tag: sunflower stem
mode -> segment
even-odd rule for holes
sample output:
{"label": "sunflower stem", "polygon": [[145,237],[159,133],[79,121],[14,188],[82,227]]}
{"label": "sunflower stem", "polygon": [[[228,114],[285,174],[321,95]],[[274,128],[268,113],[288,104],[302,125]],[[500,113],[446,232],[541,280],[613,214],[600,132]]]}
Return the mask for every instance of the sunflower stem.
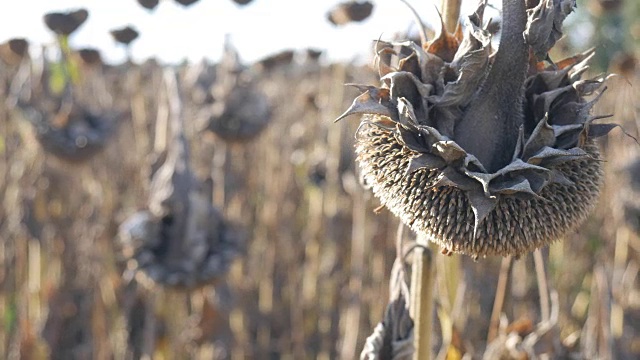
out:
{"label": "sunflower stem", "polygon": [[490,326],[487,339],[487,344],[491,343],[496,338],[498,334],[500,322],[500,317],[502,313],[507,286],[510,267],[511,269],[512,259],[510,255],[502,259],[498,282],[495,295],[493,308],[490,320]]}
{"label": "sunflower stem", "polygon": [[462,0],[442,0],[441,4],[441,8],[442,16],[446,28],[448,32],[453,33],[455,32],[459,21],[460,12],[461,4]]}
{"label": "sunflower stem", "polygon": [[411,285],[411,299],[410,314],[414,322],[414,345],[415,349],[413,357],[414,360],[427,360],[431,359],[431,346],[433,311],[433,293],[435,274],[435,264],[431,250],[428,241],[424,235],[419,234],[417,240],[418,245],[415,250],[412,268]]}
{"label": "sunflower stem", "polygon": [[533,255],[539,294],[541,311],[541,321],[547,321],[550,319],[549,292],[544,262],[544,258],[540,249],[534,251]]}
{"label": "sunflower stem", "polygon": [[[443,265],[437,271],[445,283],[441,289],[443,294],[446,294],[447,298],[440,300],[448,303],[447,314],[451,320],[447,325],[441,323],[443,335],[446,333],[452,334],[454,329],[455,320],[453,307],[458,295],[458,290],[460,283],[460,273],[461,265],[460,256],[439,257],[439,264]],[[442,17],[446,30],[454,34],[459,24],[460,10],[462,0],[442,0],[441,5]],[[441,352],[446,353],[450,344],[442,344]],[[446,325],[449,329],[443,329]]]}
{"label": "sunflower stem", "polygon": [[494,172],[508,164],[511,160],[516,143],[519,128],[523,122],[523,92],[528,66],[529,50],[523,35],[527,22],[526,6],[524,0],[502,0],[503,18],[502,33],[498,50],[495,56],[495,60],[481,88],[465,111],[465,115],[456,128],[456,141],[466,150],[477,157],[489,172]]}

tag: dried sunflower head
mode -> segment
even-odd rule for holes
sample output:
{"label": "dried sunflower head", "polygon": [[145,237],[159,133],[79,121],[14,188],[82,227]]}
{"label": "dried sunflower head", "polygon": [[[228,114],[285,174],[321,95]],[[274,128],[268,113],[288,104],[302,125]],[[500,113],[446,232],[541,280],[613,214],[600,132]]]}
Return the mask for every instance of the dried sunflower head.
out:
{"label": "dried sunflower head", "polygon": [[252,2],[254,0],[232,0],[236,3],[240,5],[246,5]]}
{"label": "dried sunflower head", "polygon": [[139,34],[134,28],[130,26],[125,26],[127,27],[111,30],[110,33],[116,42],[123,44],[127,46],[132,42],[138,38]]}
{"label": "dried sunflower head", "polygon": [[360,1],[348,1],[336,5],[327,15],[327,20],[334,25],[338,26],[347,24],[353,22],[361,22],[368,18],[372,13],[374,5],[368,1],[358,2]]}
{"label": "dried sunflower head", "polygon": [[[82,162],[92,157],[103,149],[118,129],[119,122],[128,114],[124,107],[114,105],[106,87],[92,80],[96,76],[100,76],[99,71],[91,72],[88,66],[77,67],[82,71],[83,79],[77,81],[54,66],[53,67],[45,55],[41,60],[42,67],[37,71],[38,67],[27,64],[21,69],[20,76],[16,76],[13,85],[15,89],[7,103],[12,110],[12,114],[29,122],[32,126],[37,140],[46,152],[50,153],[63,160],[70,162]],[[70,61],[79,61],[81,54],[74,54]],[[61,89],[56,89],[59,85]]]}
{"label": "dried sunflower head", "polygon": [[29,55],[29,45],[28,41],[22,38],[14,38],[0,44],[0,59],[8,65],[14,66],[20,64],[25,57],[26,59]]}
{"label": "dried sunflower head", "polygon": [[87,67],[91,67],[98,66],[103,64],[102,56],[99,50],[94,48],[83,48],[76,51],[77,57],[81,60],[81,64]]}
{"label": "dried sunflower head", "polygon": [[151,10],[155,9],[159,3],[159,0],[137,0],[140,5],[146,9]]}
{"label": "dried sunflower head", "polygon": [[187,6],[189,6],[199,1],[200,0],[174,0],[178,3],[186,7]]}
{"label": "dried sunflower head", "polygon": [[78,10],[67,12],[54,12],[45,14],[44,21],[47,27],[52,31],[59,35],[68,36],[77,30],[87,19],[89,14],[86,9],[78,9]]}
{"label": "dried sunflower head", "polygon": [[222,214],[215,208],[200,190],[189,164],[189,148],[182,126],[182,112],[175,77],[170,69],[164,74],[168,92],[169,134],[161,163],[152,176],[147,209],[135,213],[122,223],[119,230],[119,237],[130,266],[137,273],[158,283],[170,286],[190,288],[215,281],[226,273],[231,263],[240,252],[240,241],[239,232],[223,218]]}
{"label": "dried sunflower head", "polygon": [[[410,227],[442,247],[444,253],[457,252],[474,256],[497,255],[519,255],[548,244],[574,228],[583,221],[597,200],[602,176],[601,162],[594,138],[607,134],[615,125],[594,123],[599,117],[590,115],[590,110],[602,93],[603,77],[581,80],[593,51],[589,51],[548,66],[537,60],[548,59],[547,53],[561,35],[562,22],[575,6],[574,0],[542,0],[527,8],[524,0],[503,0],[503,20],[500,46],[495,53],[491,46],[491,34],[483,20],[484,0],[466,20],[464,33],[449,34],[443,29],[433,41],[392,43],[378,42],[377,49],[381,86],[355,85],[363,92],[339,119],[352,114],[363,115],[356,138],[357,158],[365,180],[382,203]],[[597,93],[591,102],[584,98]]]}
{"label": "dried sunflower head", "polygon": [[269,55],[257,61],[254,67],[260,71],[270,71],[280,66],[289,66],[294,61],[295,55],[295,51],[287,49],[271,55]]}
{"label": "dried sunflower head", "polygon": [[191,288],[214,282],[226,274],[231,264],[241,251],[240,244],[241,238],[239,232],[223,218],[222,214],[203,197],[194,190],[186,199],[185,207],[180,209],[167,207],[168,212],[159,214],[150,209],[137,212],[128,217],[119,227],[119,240],[122,245],[124,254],[130,264],[129,268],[136,271],[138,275],[164,285],[182,288]]}
{"label": "dried sunflower head", "polygon": [[18,107],[22,114],[33,126],[36,138],[44,150],[63,160],[74,163],[87,160],[101,151],[114,133],[120,118],[122,114],[108,113],[98,114],[88,108],[77,103],[72,100],[64,100],[57,105],[51,101],[42,101],[35,103],[18,102]]}
{"label": "dried sunflower head", "polygon": [[235,142],[244,142],[252,139],[262,132],[271,121],[272,110],[269,99],[262,91],[257,88],[255,78],[240,63],[238,54],[231,45],[227,42],[223,58],[216,68],[216,79],[211,91],[214,102],[210,106],[206,107],[201,111],[198,122],[200,128],[210,130],[226,141]]}

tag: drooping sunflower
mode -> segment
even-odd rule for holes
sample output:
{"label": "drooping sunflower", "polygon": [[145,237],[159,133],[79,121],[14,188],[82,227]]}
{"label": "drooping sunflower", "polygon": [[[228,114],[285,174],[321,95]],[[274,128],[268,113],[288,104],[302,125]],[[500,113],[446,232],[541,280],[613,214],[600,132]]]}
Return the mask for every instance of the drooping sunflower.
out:
{"label": "drooping sunflower", "polygon": [[490,255],[520,255],[551,243],[576,227],[585,219],[597,201],[603,173],[596,138],[606,134],[617,125],[594,123],[603,116],[591,116],[591,109],[603,92],[605,77],[581,79],[593,54],[591,50],[555,63],[549,59],[548,52],[562,35],[562,22],[575,6],[575,0],[503,0],[501,35],[497,52],[492,47],[491,23],[482,21],[486,1],[481,1],[475,12],[466,18],[464,34],[460,26],[454,35],[443,28],[435,39],[418,44],[414,42],[377,42],[377,63],[381,86],[355,85],[363,92],[339,119],[354,114],[361,115],[361,124],[356,135],[357,159],[365,181],[385,206],[406,224],[443,248],[443,253],[463,253],[474,257]]}

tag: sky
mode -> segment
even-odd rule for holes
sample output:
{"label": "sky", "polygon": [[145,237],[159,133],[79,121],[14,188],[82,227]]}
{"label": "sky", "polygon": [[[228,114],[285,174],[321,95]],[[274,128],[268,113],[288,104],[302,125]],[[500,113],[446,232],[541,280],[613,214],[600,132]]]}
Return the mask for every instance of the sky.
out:
{"label": "sky", "polygon": [[[371,0],[375,4],[372,16],[363,22],[336,27],[326,20],[327,11],[343,0],[256,0],[243,7],[230,0],[201,0],[187,8],[171,0],[160,0],[160,4],[153,10],[144,9],[134,0],[16,0],[0,12],[0,42],[16,37],[26,37],[32,45],[32,52],[44,45],[54,47],[54,37],[44,24],[43,17],[46,12],[73,10],[84,6],[89,12],[89,19],[71,37],[71,45],[76,48],[91,47],[99,49],[107,63],[118,63],[126,59],[125,49],[115,43],[109,33],[110,30],[130,25],[140,32],[140,36],[132,45],[131,51],[134,62],[154,57],[165,63],[175,63],[183,61],[197,62],[203,59],[218,60],[222,51],[225,37],[229,36],[232,43],[237,49],[243,61],[252,62],[285,49],[300,49],[311,48],[323,50],[325,59],[332,61],[366,61],[371,57],[372,41],[378,38],[389,39],[397,32],[405,31],[414,24],[412,13],[400,0]],[[426,24],[436,24],[438,19],[433,2],[440,4],[440,0],[409,0]],[[475,0],[464,0],[462,6],[466,9],[476,4]]]}

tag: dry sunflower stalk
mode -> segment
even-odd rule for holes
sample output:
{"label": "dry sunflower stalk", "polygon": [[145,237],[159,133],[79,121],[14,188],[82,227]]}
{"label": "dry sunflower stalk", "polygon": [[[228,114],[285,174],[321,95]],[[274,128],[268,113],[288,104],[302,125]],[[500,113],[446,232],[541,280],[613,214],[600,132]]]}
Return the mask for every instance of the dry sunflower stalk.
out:
{"label": "dry sunflower stalk", "polygon": [[[555,63],[549,61],[548,52],[562,35],[562,22],[575,6],[575,0],[502,0],[502,34],[497,52],[491,47],[491,35],[483,18],[486,1],[481,1],[475,12],[466,18],[464,35],[460,28],[452,35],[443,28],[436,38],[430,41],[422,34],[422,45],[411,42],[377,42],[378,67],[382,86],[355,85],[362,93],[338,120],[350,115],[363,115],[356,139],[357,158],[365,181],[385,206],[415,231],[441,246],[444,253],[462,253],[476,257],[490,255],[519,255],[549,244],[577,226],[585,219],[597,200],[602,179],[601,158],[594,138],[605,135],[617,125],[594,123],[602,117],[590,115],[590,110],[603,92],[604,77],[581,79],[594,52],[589,51]],[[596,94],[590,102],[584,98]]]}
{"label": "dry sunflower stalk", "polygon": [[190,288],[213,282],[225,274],[232,262],[240,251],[240,235],[236,228],[228,223],[199,188],[194,175],[190,169],[188,144],[184,134],[181,115],[181,107],[177,92],[176,80],[172,70],[166,70],[164,79],[167,87],[169,108],[164,113],[168,114],[170,133],[162,163],[154,173],[151,181],[148,208],[131,215],[120,225],[119,238],[123,246],[123,251],[129,262],[129,269],[158,283],[170,286]]}

